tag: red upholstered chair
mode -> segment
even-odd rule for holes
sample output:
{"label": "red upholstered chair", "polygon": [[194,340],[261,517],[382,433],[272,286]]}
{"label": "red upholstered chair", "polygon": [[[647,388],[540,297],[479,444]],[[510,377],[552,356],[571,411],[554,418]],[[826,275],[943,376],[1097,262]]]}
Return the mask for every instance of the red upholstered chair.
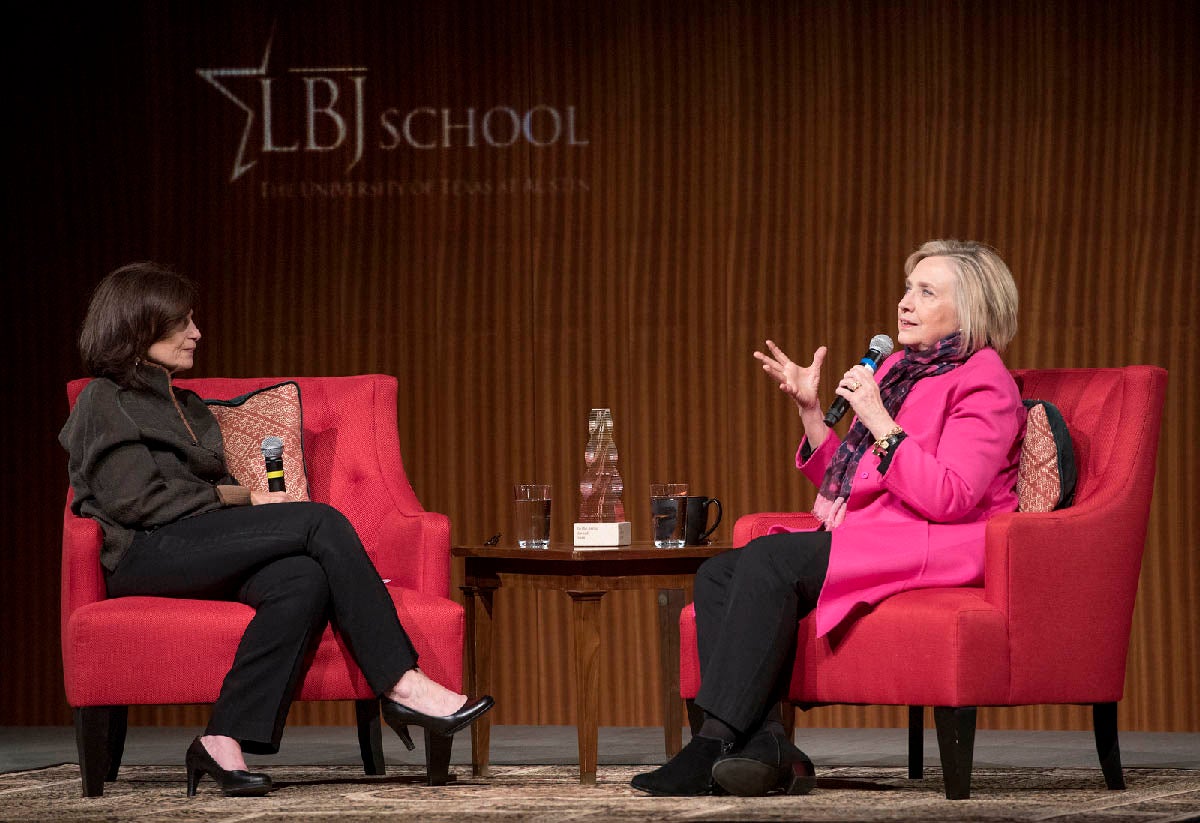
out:
{"label": "red upholstered chair", "polygon": [[[351,520],[388,588],[402,622],[416,646],[424,673],[453,690],[462,690],[463,608],[449,599],[450,523],[445,515],[423,511],[404,473],[397,431],[397,380],[387,375],[347,377],[197,379],[176,381],[207,399],[229,399],[291,378],[300,386],[306,463],[311,499],[335,506]],[[122,756],[128,705],[213,703],[253,610],[240,603],[149,597],[107,598],[98,556],[103,534],[95,520],[73,516],[68,506],[64,518],[61,625],[66,697],[74,712],[84,796],[102,795],[104,780],[115,780]],[[356,700],[360,748],[367,774],[384,774],[379,702],[338,636],[328,626],[305,673],[298,700]],[[429,783],[446,783],[451,742],[425,735]],[[67,393],[72,406],[87,380],[70,382]]]}
{"label": "red upholstered chair", "polygon": [[[923,706],[933,705],[947,798],[969,797],[976,707],[1039,704],[1092,704],[1097,749],[1108,788],[1124,788],[1117,737],[1117,703],[1123,695],[1127,652],[1153,483],[1167,372],[1158,367],[1132,366],[1123,368],[1014,371],[1023,398],[1049,400],[1061,409],[1072,436],[1078,472],[1075,500],[1071,507],[1047,513],[1014,513],[995,516],[987,525],[985,579],[983,587],[910,590],[889,598],[836,634],[817,641],[811,616],[799,622],[796,661],[787,696],[799,707],[833,704],[909,705],[909,777],[921,777]],[[693,608],[689,605],[681,616],[681,694],[690,700],[697,694],[700,682]],[[734,543],[740,547],[776,523],[812,527],[812,515],[767,513],[742,516],[735,525]]]}

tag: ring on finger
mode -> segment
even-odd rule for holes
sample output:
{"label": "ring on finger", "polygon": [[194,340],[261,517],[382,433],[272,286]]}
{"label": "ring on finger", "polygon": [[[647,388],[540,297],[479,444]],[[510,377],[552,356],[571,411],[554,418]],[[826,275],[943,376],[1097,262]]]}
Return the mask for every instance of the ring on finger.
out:
{"label": "ring on finger", "polygon": [[856,379],[852,381],[851,391],[857,391],[861,386],[861,382]]}

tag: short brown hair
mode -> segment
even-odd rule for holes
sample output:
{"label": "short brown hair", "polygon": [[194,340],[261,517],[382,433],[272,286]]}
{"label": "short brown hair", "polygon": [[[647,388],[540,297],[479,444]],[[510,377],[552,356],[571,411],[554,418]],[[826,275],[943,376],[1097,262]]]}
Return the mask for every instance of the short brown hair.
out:
{"label": "short brown hair", "polygon": [[186,321],[196,299],[196,287],[192,281],[168,268],[152,262],[137,262],[120,267],[105,277],[97,286],[93,293],[79,339],[79,345],[84,367],[92,377],[106,377],[124,387],[138,387],[146,384],[137,372],[137,363],[147,355],[148,348]]}
{"label": "short brown hair", "polygon": [[952,260],[957,276],[955,295],[956,307],[962,334],[961,353],[969,356],[980,349],[989,346],[1001,353],[1016,334],[1019,302],[1017,289],[1011,271],[995,249],[981,242],[940,239],[928,241],[910,255],[905,264],[905,272],[908,276],[922,259],[933,257],[944,257]]}

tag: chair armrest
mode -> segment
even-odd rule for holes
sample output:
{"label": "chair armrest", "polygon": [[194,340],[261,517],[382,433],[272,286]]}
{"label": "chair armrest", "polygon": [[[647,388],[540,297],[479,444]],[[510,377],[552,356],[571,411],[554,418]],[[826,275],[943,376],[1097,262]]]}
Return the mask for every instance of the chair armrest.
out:
{"label": "chair armrest", "polygon": [[773,526],[782,526],[792,530],[809,531],[816,529],[821,522],[810,512],[764,512],[744,515],[735,522],[733,536],[734,547],[741,547],[753,539],[766,535]]}
{"label": "chair armrest", "polygon": [[1121,613],[1128,622],[1136,592],[1147,527],[1147,512],[1127,500],[1091,501],[1079,506],[1047,513],[1004,513],[990,519],[986,528],[985,598],[1013,620],[1061,620],[1065,617],[1078,621],[1081,628]]}
{"label": "chair armrest", "polygon": [[75,516],[67,506],[64,511],[60,613],[61,625],[64,630],[71,614],[82,606],[107,599],[107,592],[99,557],[104,535],[99,524],[91,518]]}
{"label": "chair armrest", "polygon": [[433,512],[420,512],[404,513],[393,509],[384,521],[372,553],[374,561],[382,577],[397,585],[433,595],[449,598],[450,570],[450,520],[446,515]]}
{"label": "chair armrest", "polygon": [[1104,681],[1120,697],[1147,524],[1147,508],[1130,495],[1110,495],[1063,510],[1045,513],[1003,513],[987,522],[984,597],[1005,615],[1009,629],[1012,671],[1070,672],[1070,678],[1099,685]]}

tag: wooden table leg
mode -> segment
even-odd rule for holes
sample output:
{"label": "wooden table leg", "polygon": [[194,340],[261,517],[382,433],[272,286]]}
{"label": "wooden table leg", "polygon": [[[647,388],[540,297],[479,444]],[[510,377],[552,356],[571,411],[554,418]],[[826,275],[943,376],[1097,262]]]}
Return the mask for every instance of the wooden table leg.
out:
{"label": "wooden table leg", "polygon": [[581,783],[591,785],[596,783],[598,741],[599,660],[600,635],[599,606],[605,591],[590,591],[568,590],[572,603],[575,649],[577,730]]}
{"label": "wooden table leg", "polygon": [[[460,587],[466,598],[466,644],[467,648],[466,679],[467,693],[472,697],[491,693],[492,675],[492,615],[495,586],[466,585]],[[491,712],[487,712],[474,723],[471,730],[472,760],[472,775],[478,777],[489,776],[489,760]]]}
{"label": "wooden table leg", "polygon": [[679,619],[684,603],[684,592],[680,589],[659,589],[658,594],[659,646],[662,708],[665,748],[667,759],[674,757],[682,748],[682,704],[679,689],[679,661],[680,657]]}

